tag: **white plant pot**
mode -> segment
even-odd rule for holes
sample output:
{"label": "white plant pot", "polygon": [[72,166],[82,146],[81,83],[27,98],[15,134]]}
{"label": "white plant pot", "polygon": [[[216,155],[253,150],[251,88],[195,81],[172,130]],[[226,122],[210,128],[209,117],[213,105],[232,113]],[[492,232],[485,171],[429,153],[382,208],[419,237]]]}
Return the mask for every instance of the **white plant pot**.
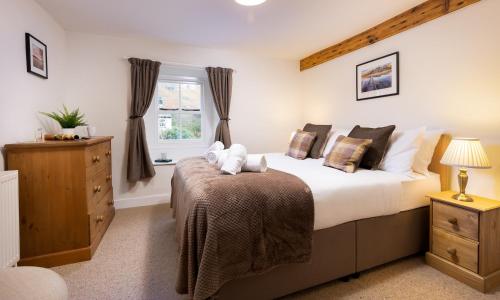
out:
{"label": "white plant pot", "polygon": [[73,128],[63,128],[62,131],[63,134],[66,135],[74,135],[75,133],[75,129]]}

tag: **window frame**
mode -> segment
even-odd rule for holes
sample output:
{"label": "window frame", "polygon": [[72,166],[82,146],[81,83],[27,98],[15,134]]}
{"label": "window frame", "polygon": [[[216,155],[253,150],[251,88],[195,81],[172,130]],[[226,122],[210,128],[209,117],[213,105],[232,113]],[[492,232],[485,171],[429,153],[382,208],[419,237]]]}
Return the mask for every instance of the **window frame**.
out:
{"label": "window frame", "polygon": [[[205,112],[206,114],[205,103],[205,82],[196,77],[182,76],[167,76],[165,75],[158,78],[154,96],[155,103],[155,119],[156,123],[155,130],[155,144],[164,145],[202,145],[206,137],[206,127],[205,123],[206,119]],[[163,110],[159,109],[158,85],[161,82],[167,82],[181,84],[200,84],[200,111],[182,111],[182,100],[179,96],[179,110]],[[201,137],[198,139],[186,139],[164,140],[159,139],[159,118],[160,114],[167,114],[169,113],[178,115],[180,121],[180,115],[185,114],[200,115]]]}
{"label": "window frame", "polygon": [[201,139],[168,140],[160,142],[159,135],[159,118],[160,110],[158,107],[158,89],[156,84],[155,88],[154,97],[152,102],[145,117],[146,134],[148,143],[148,147],[153,160],[157,157],[159,153],[166,151],[169,157],[175,159],[179,159],[186,156],[191,156],[198,155],[203,152],[213,139],[213,131],[218,120],[215,109],[212,104],[213,100],[209,88],[208,77],[202,76],[178,75],[178,73],[184,72],[189,73],[193,71],[205,71],[191,68],[187,68],[184,70],[175,69],[177,74],[170,74],[160,73],[157,82],[164,81],[195,83],[201,84],[201,102],[200,106],[201,124]]}

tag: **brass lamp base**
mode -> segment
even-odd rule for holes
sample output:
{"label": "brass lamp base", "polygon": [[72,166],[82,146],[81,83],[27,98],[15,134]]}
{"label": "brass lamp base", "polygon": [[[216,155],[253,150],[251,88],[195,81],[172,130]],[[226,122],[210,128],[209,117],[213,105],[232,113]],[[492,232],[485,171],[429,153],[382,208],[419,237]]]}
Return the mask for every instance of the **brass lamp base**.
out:
{"label": "brass lamp base", "polygon": [[473,202],[473,198],[472,198],[469,196],[465,194],[459,193],[454,195],[453,194],[452,198],[459,201],[469,202]]}
{"label": "brass lamp base", "polygon": [[467,171],[464,167],[459,169],[458,179],[459,183],[460,193],[451,196],[455,199],[459,201],[469,202],[473,202],[473,199],[465,193],[466,185],[467,187],[468,179]]}

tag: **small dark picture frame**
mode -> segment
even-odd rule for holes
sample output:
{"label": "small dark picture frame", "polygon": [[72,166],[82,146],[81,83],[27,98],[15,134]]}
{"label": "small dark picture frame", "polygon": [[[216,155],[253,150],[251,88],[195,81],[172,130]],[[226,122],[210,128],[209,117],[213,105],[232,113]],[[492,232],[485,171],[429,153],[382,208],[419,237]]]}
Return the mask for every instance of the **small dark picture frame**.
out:
{"label": "small dark picture frame", "polygon": [[30,34],[25,32],[26,59],[27,67],[27,72],[28,72],[45,79],[48,79],[48,69],[47,50],[47,46],[42,42]]}
{"label": "small dark picture frame", "polygon": [[365,100],[390,96],[399,95],[399,52],[395,52],[390,54],[389,54],[373,60],[365,62],[356,66],[356,89],[357,101]]}

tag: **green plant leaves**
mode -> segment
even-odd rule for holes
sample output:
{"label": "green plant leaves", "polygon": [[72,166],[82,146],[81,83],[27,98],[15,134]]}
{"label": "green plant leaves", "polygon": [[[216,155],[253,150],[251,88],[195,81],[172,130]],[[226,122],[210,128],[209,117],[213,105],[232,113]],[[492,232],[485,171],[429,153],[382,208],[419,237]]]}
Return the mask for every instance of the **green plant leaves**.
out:
{"label": "green plant leaves", "polygon": [[72,111],[69,111],[67,107],[63,104],[63,111],[59,110],[59,113],[55,112],[49,112],[51,113],[44,112],[40,112],[40,113],[53,119],[60,124],[62,128],[74,128],[78,126],[85,126],[86,124],[84,120],[85,114],[80,114],[79,107]]}

